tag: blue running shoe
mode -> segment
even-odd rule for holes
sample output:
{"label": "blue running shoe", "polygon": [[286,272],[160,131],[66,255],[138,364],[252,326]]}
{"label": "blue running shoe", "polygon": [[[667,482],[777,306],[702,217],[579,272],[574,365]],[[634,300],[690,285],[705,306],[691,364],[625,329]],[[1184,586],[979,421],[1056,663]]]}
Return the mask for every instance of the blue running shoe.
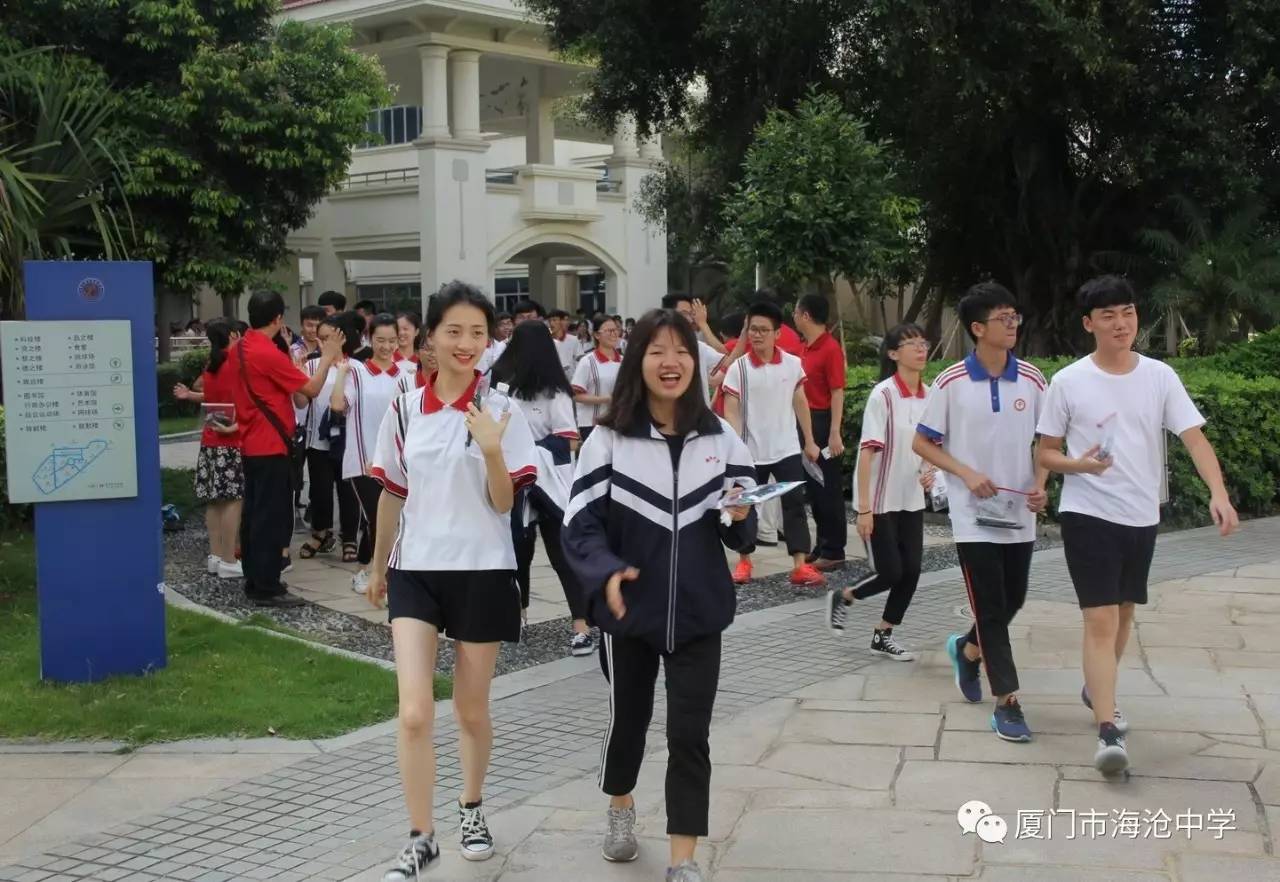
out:
{"label": "blue running shoe", "polygon": [[970,661],[963,654],[965,636],[960,634],[952,634],[947,641],[946,648],[954,668],[956,685],[965,700],[974,703],[982,701],[983,696],[980,675],[980,661]]}
{"label": "blue running shoe", "polygon": [[1014,699],[1007,703],[996,707],[991,719],[991,727],[1000,739],[1015,742],[1029,742],[1032,736],[1018,701]]}

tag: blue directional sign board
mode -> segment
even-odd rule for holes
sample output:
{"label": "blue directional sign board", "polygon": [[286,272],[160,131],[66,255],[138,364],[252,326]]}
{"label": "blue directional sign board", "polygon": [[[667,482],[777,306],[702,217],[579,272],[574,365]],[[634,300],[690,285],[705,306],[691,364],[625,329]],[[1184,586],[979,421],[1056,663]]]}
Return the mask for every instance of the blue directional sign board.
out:
{"label": "blue directional sign board", "polygon": [[35,502],[41,677],[53,681],[88,682],[114,675],[146,673],[166,665],[160,476],[152,266],[144,262],[30,262],[25,263],[27,322],[6,322],[0,332],[4,369],[6,445],[11,501]]}

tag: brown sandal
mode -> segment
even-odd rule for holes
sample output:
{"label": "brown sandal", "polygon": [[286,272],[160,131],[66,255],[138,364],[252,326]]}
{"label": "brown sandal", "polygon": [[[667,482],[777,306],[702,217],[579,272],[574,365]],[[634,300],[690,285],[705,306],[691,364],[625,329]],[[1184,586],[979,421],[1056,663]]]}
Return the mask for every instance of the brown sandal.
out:
{"label": "brown sandal", "polygon": [[342,542],[342,562],[353,563],[358,562],[358,548],[356,542]]}
{"label": "brown sandal", "polygon": [[301,559],[311,559],[318,553],[326,553],[332,551],[336,544],[336,540],[331,529],[323,532],[313,532],[312,537],[300,546],[298,554]]}

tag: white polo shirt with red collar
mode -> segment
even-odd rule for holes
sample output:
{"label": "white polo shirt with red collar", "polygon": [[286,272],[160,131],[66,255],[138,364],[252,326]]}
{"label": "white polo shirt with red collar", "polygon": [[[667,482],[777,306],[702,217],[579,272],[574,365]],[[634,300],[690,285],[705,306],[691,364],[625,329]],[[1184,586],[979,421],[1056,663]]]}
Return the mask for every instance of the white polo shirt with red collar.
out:
{"label": "white polo shirt with red collar", "polygon": [[[621,362],[621,354],[616,350],[612,358],[605,356],[602,350],[598,348],[579,360],[575,369],[571,382],[573,390],[577,393],[599,396],[612,396]],[[576,409],[578,426],[583,429],[593,427],[608,410],[608,404],[594,405],[579,404]]]}
{"label": "white polo shirt with red collar", "polygon": [[[435,373],[423,387],[396,397],[382,420],[371,472],[385,490],[405,500],[396,540],[389,558],[389,567],[411,571],[515,570],[516,562],[508,513],[497,513],[489,498],[486,462],[477,444],[469,439],[464,418],[482,377],[477,373],[470,387],[458,399],[446,405],[434,392]],[[505,464],[517,490],[537,480],[536,455],[528,424],[519,407],[509,407],[510,418],[501,443]],[[500,418],[503,405],[483,390],[480,397],[494,419]]]}
{"label": "white polo shirt with red collar", "polygon": [[976,524],[976,500],[961,480],[947,482],[952,536],[956,542],[987,542],[1005,544],[1035,541],[1035,515],[1026,508],[1024,494],[1033,489],[1035,472],[1032,447],[1046,395],[1047,381],[1037,367],[1008,354],[1004,370],[996,376],[989,375],[973,353],[936,377],[917,431],[940,445],[959,462],[985,475],[1003,489],[998,496],[1010,503],[1010,516],[1020,525],[1015,530]]}
{"label": "white polo shirt with red collar", "polygon": [[751,350],[730,368],[724,382],[725,393],[739,399],[745,441],[757,466],[768,465],[801,453],[794,407],[795,392],[804,382],[805,376],[801,360],[775,346],[772,359],[766,363]]}
{"label": "white polo shirt with red collar", "polygon": [[386,370],[381,369],[371,361],[359,361],[352,359],[345,381],[344,394],[347,403],[346,420],[346,439],[343,454],[342,478],[348,479],[367,475],[372,463],[374,448],[382,421],[392,401],[400,393],[399,381],[410,373],[401,367],[405,362],[394,362]]}
{"label": "white polo shirt with red collar", "polygon": [[[870,393],[863,415],[861,436],[853,482],[853,500],[856,511],[870,511],[875,514],[898,511],[921,511],[925,504],[924,493],[919,481],[921,458],[911,450],[916,428],[925,413],[929,388],[921,380],[913,390],[896,374],[878,383]],[[877,455],[872,467],[869,500],[860,500],[857,477],[863,456]]]}

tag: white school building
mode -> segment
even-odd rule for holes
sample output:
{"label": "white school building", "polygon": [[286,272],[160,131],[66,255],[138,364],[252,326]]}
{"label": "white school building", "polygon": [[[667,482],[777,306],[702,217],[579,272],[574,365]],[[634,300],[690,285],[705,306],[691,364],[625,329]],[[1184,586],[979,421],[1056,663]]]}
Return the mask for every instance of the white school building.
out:
{"label": "white school building", "polygon": [[[366,298],[386,310],[417,303],[454,277],[482,285],[505,310],[524,296],[573,313],[602,311],[636,317],[657,304],[667,289],[666,232],[645,223],[633,205],[641,183],[661,158],[659,138],[637,139],[633,128],[622,124],[614,134],[557,119],[557,110],[582,91],[581,76],[587,68],[558,58],[548,47],[542,27],[510,0],[285,0],[282,17],[309,22],[346,24],[355,31],[354,47],[379,59],[393,91],[393,104],[370,114],[371,143],[355,149],[347,178],[317,206],[308,224],[287,238],[293,257],[282,271],[289,320],[325,290],[345,291],[349,307]],[[221,314],[221,303],[211,294],[201,299],[200,316]]]}

